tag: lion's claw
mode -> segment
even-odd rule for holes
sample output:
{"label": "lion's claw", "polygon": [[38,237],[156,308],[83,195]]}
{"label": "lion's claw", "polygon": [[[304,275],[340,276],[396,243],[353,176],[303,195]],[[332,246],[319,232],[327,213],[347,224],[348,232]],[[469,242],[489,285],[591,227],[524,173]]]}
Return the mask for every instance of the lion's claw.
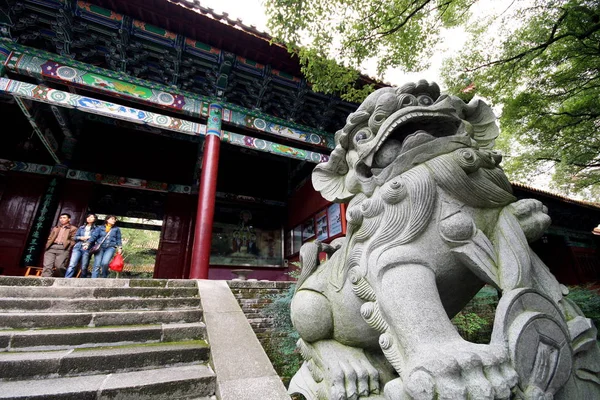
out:
{"label": "lion's claw", "polygon": [[551,219],[548,215],[548,209],[540,201],[533,199],[523,199],[514,203],[509,206],[512,214],[516,217],[528,241],[531,242],[540,238],[543,233],[551,223]]}
{"label": "lion's claw", "polygon": [[465,342],[444,346],[436,350],[434,355],[430,353],[427,360],[416,365],[408,375],[404,383],[406,392],[410,398],[417,400],[450,399],[454,400],[465,399],[497,400],[510,398],[511,388],[517,383],[515,371],[502,351],[491,346],[473,344]]}
{"label": "lion's claw", "polygon": [[377,395],[380,387],[379,381],[380,377],[377,369],[372,366],[362,350],[342,345],[334,341],[323,341],[316,344],[319,348],[319,355],[314,357],[311,362],[313,379],[319,376],[329,376],[331,381],[323,380],[319,384],[325,392],[329,391],[327,398],[341,400],[355,400],[359,398],[369,398],[370,394]]}

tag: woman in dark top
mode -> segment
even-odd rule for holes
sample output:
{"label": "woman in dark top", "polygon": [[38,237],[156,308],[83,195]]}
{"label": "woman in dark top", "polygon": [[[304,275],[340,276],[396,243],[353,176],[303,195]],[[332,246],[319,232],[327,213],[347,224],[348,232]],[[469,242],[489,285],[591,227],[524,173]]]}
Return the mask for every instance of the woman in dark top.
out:
{"label": "woman in dark top", "polygon": [[92,272],[92,278],[98,278],[101,270],[102,278],[108,277],[108,266],[116,251],[120,254],[122,253],[122,243],[121,232],[119,228],[115,226],[117,221],[117,217],[113,215],[108,215],[105,220],[105,225],[98,228],[98,232],[96,242],[101,243],[99,252],[95,255],[93,271]]}

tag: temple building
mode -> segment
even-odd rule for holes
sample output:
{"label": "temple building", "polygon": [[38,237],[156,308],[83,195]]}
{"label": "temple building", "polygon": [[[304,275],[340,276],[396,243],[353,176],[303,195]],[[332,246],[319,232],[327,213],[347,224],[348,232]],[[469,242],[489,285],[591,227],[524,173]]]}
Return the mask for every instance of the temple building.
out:
{"label": "temple building", "polygon": [[[334,145],[334,134],[358,105],[312,91],[310,83],[302,77],[298,60],[267,34],[200,5],[198,1],[170,0],[6,0],[0,4],[0,116],[4,122],[0,139],[0,275],[22,275],[40,266],[46,237],[61,213],[71,213],[73,225],[83,224],[86,213],[120,216],[119,227],[129,230],[155,232],[157,242],[147,249],[151,259],[149,275],[158,278],[193,278],[232,279],[234,270],[251,270],[250,279],[289,280],[287,273],[298,259],[298,251],[303,242],[314,240],[329,241],[345,233],[345,205],[328,203],[311,187],[310,174],[316,164],[327,160]],[[560,280],[562,273],[569,284],[599,279],[598,238],[591,232],[600,222],[600,206],[516,186],[517,197],[535,197],[547,203],[555,224],[536,248]],[[125,268],[131,278],[140,271]],[[384,85],[364,77],[365,82]]]}

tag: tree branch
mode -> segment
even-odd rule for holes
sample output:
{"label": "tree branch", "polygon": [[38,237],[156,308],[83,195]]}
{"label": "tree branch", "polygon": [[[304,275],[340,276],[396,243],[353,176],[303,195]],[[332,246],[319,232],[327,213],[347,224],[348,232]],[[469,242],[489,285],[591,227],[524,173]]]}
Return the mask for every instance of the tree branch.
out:
{"label": "tree branch", "polygon": [[[567,164],[583,168],[595,168],[600,167],[600,163],[589,164],[585,164],[572,162],[567,162]],[[536,161],[550,161],[558,163],[562,163],[563,161],[562,159],[547,157],[535,157]]]}
{"label": "tree branch", "polygon": [[504,59],[496,60],[465,70],[467,72],[473,72],[488,67],[499,64],[505,64],[523,58],[528,55],[537,51],[543,52],[554,43],[559,41],[568,37],[574,37],[580,40],[588,37],[600,29],[600,25],[599,23],[592,25],[585,33],[578,35],[570,32],[557,36],[555,36],[557,30],[559,26],[564,20],[570,11],[565,11],[553,26],[550,34],[548,38],[545,42],[521,52],[513,56]]}

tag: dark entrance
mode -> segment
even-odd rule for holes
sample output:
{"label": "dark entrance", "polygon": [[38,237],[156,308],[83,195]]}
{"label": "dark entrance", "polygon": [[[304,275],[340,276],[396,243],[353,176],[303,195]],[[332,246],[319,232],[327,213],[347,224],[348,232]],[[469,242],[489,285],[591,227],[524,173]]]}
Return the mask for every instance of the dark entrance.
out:
{"label": "dark entrance", "polygon": [[116,215],[119,220],[117,224],[121,231],[122,235],[125,266],[119,277],[134,278],[150,278],[154,276],[157,256],[165,212],[165,205],[167,198],[167,193],[138,190],[114,186],[102,185],[96,185],[88,207],[89,211],[98,214],[99,219],[98,223],[103,225],[106,215]]}

